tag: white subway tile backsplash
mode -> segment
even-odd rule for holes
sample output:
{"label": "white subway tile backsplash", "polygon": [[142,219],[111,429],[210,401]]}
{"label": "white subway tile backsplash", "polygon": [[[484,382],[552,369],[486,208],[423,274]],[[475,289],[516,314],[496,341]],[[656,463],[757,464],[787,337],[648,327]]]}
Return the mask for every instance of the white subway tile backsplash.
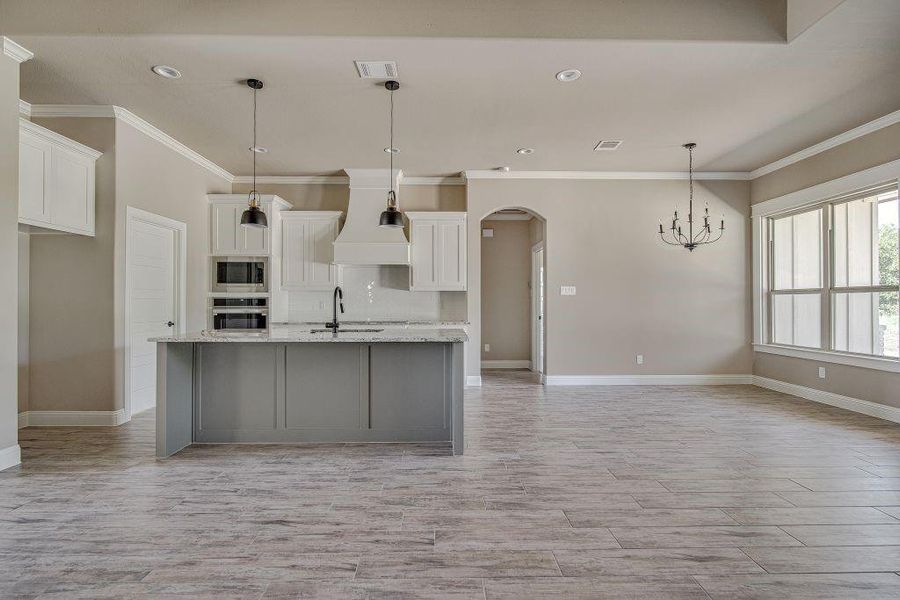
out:
{"label": "white subway tile backsplash", "polygon": [[[343,266],[343,288],[345,313],[339,317],[348,321],[385,320],[464,320],[466,312],[465,292],[410,292],[409,287],[409,275],[408,266]],[[289,322],[327,321],[332,317],[332,291],[318,292],[289,292]]]}

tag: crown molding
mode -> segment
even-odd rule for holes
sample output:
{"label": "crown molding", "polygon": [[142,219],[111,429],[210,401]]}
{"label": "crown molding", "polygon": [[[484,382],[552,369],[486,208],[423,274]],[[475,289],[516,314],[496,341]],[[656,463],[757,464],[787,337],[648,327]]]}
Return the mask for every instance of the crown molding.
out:
{"label": "crown molding", "polygon": [[224,179],[230,183],[234,182],[235,176],[228,171],[185,145],[177,140],[126,109],[116,106],[112,106],[116,118],[127,124],[185,157],[214,174]]}
{"label": "crown molding", "polygon": [[[346,176],[256,176],[256,184],[302,185],[349,185],[349,178]],[[234,184],[253,184],[253,176],[235,176],[233,180]]]}
{"label": "crown molding", "polygon": [[230,183],[235,181],[234,175],[210,160],[206,158],[127,109],[118,106],[108,105],[45,105],[32,104],[30,108],[31,118],[114,118],[132,127]]}
{"label": "crown molding", "polygon": [[2,37],[3,45],[3,53],[18,63],[26,62],[34,57],[33,53],[7,37]]}
{"label": "crown molding", "polygon": [[19,102],[19,112],[21,116],[28,117],[30,118],[32,115],[32,105],[24,100],[20,99]]}
{"label": "crown molding", "polygon": [[463,176],[449,176],[445,177],[441,176],[431,177],[413,177],[407,176],[401,181],[402,185],[415,186],[463,186],[467,183]]}
{"label": "crown molding", "polygon": [[773,162],[758,168],[750,172],[751,179],[755,179],[826,151],[866,135],[900,122],[900,110],[889,114],[837,135],[824,141],[799,151]]}
{"label": "crown molding", "polygon": [[108,105],[69,105],[47,104],[31,104],[31,116],[35,118],[115,118],[114,106]]}
{"label": "crown molding", "polygon": [[[515,171],[503,172],[495,170],[470,170],[464,172],[465,179],[536,179],[559,180],[688,180],[688,172],[615,171]],[[750,179],[750,174],[746,172],[694,172],[694,180],[737,180],[744,181]]]}
{"label": "crown molding", "polygon": [[20,117],[20,130],[64,148],[70,151],[87,157],[93,160],[99,159],[103,153],[59,134],[53,131]]}

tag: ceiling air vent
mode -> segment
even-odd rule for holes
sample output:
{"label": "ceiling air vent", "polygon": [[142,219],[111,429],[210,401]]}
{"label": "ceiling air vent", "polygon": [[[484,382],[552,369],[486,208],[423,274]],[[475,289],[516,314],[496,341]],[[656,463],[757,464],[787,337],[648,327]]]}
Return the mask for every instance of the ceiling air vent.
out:
{"label": "ceiling air vent", "polygon": [[397,77],[397,66],[395,61],[355,61],[355,65],[361,78],[378,79],[392,79]]}
{"label": "ceiling air vent", "polygon": [[620,140],[602,140],[594,147],[594,151],[601,151],[616,150],[621,145],[622,141]]}

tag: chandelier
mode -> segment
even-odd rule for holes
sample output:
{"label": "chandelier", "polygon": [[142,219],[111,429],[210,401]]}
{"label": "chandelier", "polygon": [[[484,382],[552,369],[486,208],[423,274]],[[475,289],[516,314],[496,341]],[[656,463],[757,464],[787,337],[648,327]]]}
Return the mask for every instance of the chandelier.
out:
{"label": "chandelier", "polygon": [[693,189],[693,153],[696,143],[687,143],[682,146],[689,151],[689,205],[687,221],[687,232],[682,232],[682,226],[679,222],[677,205],[672,218],[670,230],[665,231],[662,222],[659,223],[659,236],[667,244],[675,246],[681,246],[691,251],[701,245],[714,243],[720,239],[724,232],[724,215],[714,238],[711,229],[708,205],[704,210],[703,222],[698,232],[694,234]]}

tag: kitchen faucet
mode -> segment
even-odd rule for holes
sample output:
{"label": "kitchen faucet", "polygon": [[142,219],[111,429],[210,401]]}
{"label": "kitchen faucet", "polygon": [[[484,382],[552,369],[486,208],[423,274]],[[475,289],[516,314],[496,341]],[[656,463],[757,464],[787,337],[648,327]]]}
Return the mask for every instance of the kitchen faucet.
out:
{"label": "kitchen faucet", "polygon": [[339,300],[340,298],[340,312],[344,314],[343,297],[343,293],[341,287],[337,286],[334,291],[333,298],[333,320],[325,325],[326,328],[333,329],[336,333],[339,327],[338,312],[337,312]]}

